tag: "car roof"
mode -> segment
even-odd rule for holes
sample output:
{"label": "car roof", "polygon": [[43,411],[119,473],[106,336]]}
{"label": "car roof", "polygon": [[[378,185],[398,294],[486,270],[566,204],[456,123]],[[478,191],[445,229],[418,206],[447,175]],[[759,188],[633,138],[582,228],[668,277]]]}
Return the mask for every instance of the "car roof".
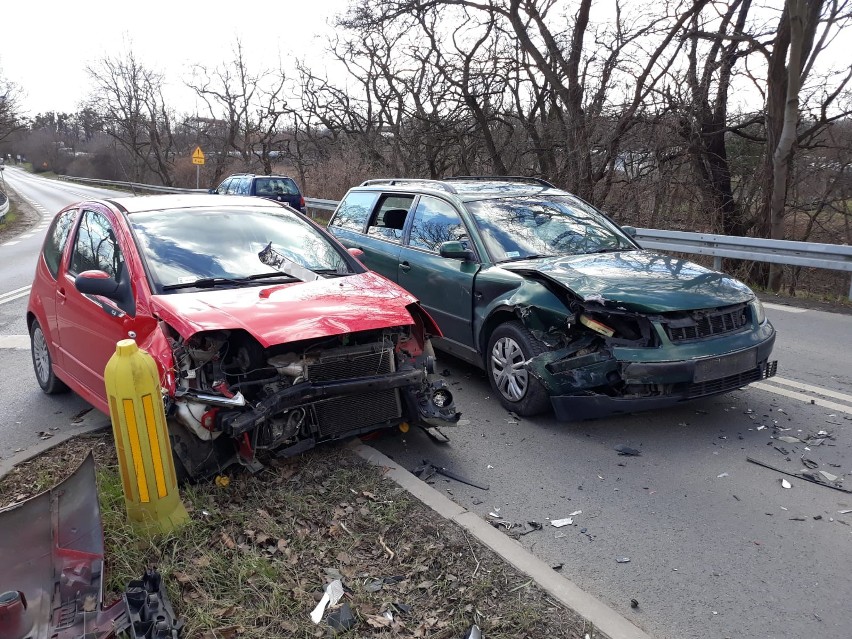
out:
{"label": "car roof", "polygon": [[103,201],[127,213],[134,213],[167,209],[190,208],[225,208],[232,209],[236,207],[256,208],[287,208],[276,201],[247,196],[231,196],[225,199],[220,195],[196,193],[167,194],[147,195],[132,197],[110,198]]}
{"label": "car roof", "polygon": [[409,178],[390,178],[367,180],[355,189],[422,193],[429,192],[434,194],[453,195],[463,201],[471,201],[483,199],[507,197],[518,197],[540,195],[571,195],[566,191],[559,189],[544,180],[537,178],[506,176],[469,176],[440,180]]}
{"label": "car roof", "polygon": [[229,175],[222,180],[237,177],[276,178],[280,178],[293,180],[293,177],[283,174],[274,174],[270,175],[249,173],[237,173]]}

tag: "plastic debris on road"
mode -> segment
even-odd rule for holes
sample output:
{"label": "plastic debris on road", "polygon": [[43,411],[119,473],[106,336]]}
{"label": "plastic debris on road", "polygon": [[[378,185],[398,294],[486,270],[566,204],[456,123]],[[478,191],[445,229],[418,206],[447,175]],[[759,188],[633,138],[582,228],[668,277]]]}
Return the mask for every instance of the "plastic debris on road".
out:
{"label": "plastic debris on road", "polygon": [[785,479],[781,479],[781,484],[783,488],[788,489],[792,488],[792,484],[788,481]]}
{"label": "plastic debris on road", "polygon": [[717,478],[722,478],[727,477],[730,475],[726,472],[720,473],[722,474],[717,475]]}
{"label": "plastic debris on road", "polygon": [[630,562],[630,558],[628,557],[617,557],[616,560],[617,563],[628,563]]}
{"label": "plastic debris on road", "polygon": [[566,518],[554,520],[551,520],[551,525],[558,528],[568,525],[570,525],[573,523],[573,519],[570,517]]}
{"label": "plastic debris on road", "polygon": [[804,443],[799,438],[791,436],[781,436],[777,438],[777,439],[786,443]]}
{"label": "plastic debris on road", "polygon": [[833,474],[826,471],[819,471],[819,474],[827,481],[832,482],[837,481],[838,477],[838,476]]}
{"label": "plastic debris on road", "polygon": [[618,452],[619,455],[628,456],[637,456],[642,455],[640,451],[623,444],[619,444],[613,448]]}

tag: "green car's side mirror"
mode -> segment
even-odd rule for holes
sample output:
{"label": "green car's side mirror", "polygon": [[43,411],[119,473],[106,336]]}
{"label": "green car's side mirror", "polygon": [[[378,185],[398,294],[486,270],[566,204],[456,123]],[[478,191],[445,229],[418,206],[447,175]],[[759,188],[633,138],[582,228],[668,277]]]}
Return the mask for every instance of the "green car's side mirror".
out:
{"label": "green car's side mirror", "polygon": [[458,241],[444,241],[439,246],[439,253],[441,257],[453,259],[460,259],[464,261],[475,261],[475,255],[473,251],[465,248],[463,243]]}

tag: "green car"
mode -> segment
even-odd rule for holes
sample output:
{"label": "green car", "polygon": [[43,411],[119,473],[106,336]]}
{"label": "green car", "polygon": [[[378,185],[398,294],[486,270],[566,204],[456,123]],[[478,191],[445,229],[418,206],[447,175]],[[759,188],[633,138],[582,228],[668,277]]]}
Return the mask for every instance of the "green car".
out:
{"label": "green car", "polygon": [[631,238],[632,228],[622,228],[590,204],[540,179],[467,177],[437,181],[408,179],[370,180],[349,191],[330,220],[328,229],[369,267],[416,295],[440,326],[444,337],[432,340],[435,347],[483,368],[504,407],[526,417],[553,408],[559,420],[572,420],[660,407],[686,400],[723,393],[775,375],[777,362],[769,360],[776,334],[755,294],[739,280],[685,260],[644,250]]}

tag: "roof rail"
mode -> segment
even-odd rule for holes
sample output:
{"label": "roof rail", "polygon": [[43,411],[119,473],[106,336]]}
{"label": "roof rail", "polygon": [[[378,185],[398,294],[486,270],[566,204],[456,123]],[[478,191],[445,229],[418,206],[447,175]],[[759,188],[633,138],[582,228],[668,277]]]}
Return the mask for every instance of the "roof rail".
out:
{"label": "roof rail", "polygon": [[360,186],[382,185],[397,186],[403,186],[407,184],[424,184],[440,190],[455,194],[457,192],[455,188],[450,185],[438,180],[414,178],[385,178],[381,179],[373,179],[364,181]]}
{"label": "roof rail", "polygon": [[489,181],[512,182],[536,184],[550,188],[557,188],[553,184],[543,179],[535,177],[517,176],[506,176],[493,175],[489,176],[458,176],[445,178],[446,181]]}

